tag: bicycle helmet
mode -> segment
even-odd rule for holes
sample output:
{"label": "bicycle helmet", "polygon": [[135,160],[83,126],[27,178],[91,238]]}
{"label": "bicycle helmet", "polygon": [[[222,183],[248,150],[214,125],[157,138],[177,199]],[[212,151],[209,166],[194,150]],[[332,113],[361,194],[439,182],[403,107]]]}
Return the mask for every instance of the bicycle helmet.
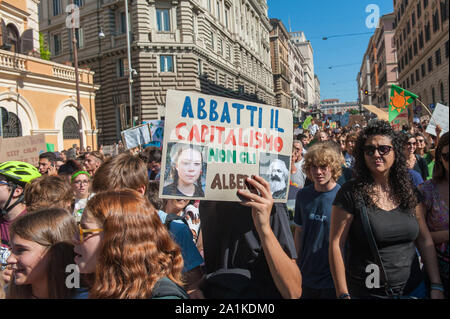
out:
{"label": "bicycle helmet", "polygon": [[16,184],[24,187],[26,184],[31,182],[32,180],[41,176],[37,168],[30,164],[25,162],[17,161],[9,161],[0,164],[0,175],[2,175],[12,182]]}

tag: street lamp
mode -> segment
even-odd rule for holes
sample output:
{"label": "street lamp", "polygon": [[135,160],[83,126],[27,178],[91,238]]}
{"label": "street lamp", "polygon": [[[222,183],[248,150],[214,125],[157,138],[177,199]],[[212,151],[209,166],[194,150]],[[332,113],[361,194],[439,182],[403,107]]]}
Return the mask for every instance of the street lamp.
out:
{"label": "street lamp", "polygon": [[134,121],[133,111],[132,92],[133,74],[137,72],[131,68],[131,62],[130,41],[129,23],[128,6],[128,0],[124,0],[125,4],[126,29],[127,50],[128,68],[128,83],[129,95],[130,117],[130,123],[132,127],[133,125],[133,119]]}
{"label": "street lamp", "polygon": [[[81,110],[82,112],[80,101],[79,76],[78,66],[77,47],[77,42],[75,30],[75,25],[74,20],[72,17],[72,42],[74,61],[75,72],[76,88],[77,111],[78,119],[79,132],[80,150],[84,149],[83,134],[82,125],[82,121]],[[74,16],[74,11],[75,6],[74,4],[74,0],[72,0],[72,8],[71,12],[73,18]]]}

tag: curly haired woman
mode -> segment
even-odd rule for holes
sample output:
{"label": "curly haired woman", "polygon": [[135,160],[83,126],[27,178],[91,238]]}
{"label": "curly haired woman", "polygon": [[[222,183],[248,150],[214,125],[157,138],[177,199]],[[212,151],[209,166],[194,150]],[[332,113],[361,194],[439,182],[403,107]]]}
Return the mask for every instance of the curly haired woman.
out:
{"label": "curly haired woman", "polygon": [[[345,183],[338,193],[333,204],[330,234],[330,266],[338,298],[342,299],[357,298],[388,298],[401,296],[409,277],[416,245],[423,260],[430,280],[437,286],[441,285],[436,255],[432,238],[428,230],[424,217],[425,213],[423,207],[419,205],[420,195],[413,185],[408,173],[402,142],[387,122],[377,121],[364,128],[358,138],[354,149],[356,179]],[[372,230],[392,291],[392,295],[385,288],[386,282],[381,274],[380,266],[372,253],[362,222],[362,205],[366,206]],[[442,291],[432,290],[431,297],[436,299],[443,298]],[[345,263],[342,252],[346,243]],[[368,269],[376,269],[367,273]],[[377,268],[379,276],[375,273]]]}
{"label": "curly haired woman", "polygon": [[181,287],[183,261],[180,249],[171,238],[166,228],[161,222],[157,214],[153,214],[153,208],[149,201],[136,191],[129,189],[114,191],[108,191],[97,194],[89,201],[83,213],[80,224],[79,237],[74,250],[76,254],[75,260],[82,274],[93,274],[93,280],[89,293],[89,298],[116,299],[187,299],[188,297]]}

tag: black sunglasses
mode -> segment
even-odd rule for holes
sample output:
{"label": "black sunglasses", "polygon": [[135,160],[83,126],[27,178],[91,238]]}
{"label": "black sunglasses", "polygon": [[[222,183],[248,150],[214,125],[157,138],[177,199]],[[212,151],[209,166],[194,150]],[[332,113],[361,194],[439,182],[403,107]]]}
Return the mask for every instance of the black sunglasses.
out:
{"label": "black sunglasses", "polygon": [[443,159],[447,162],[449,162],[449,154],[450,152],[446,152],[448,153],[441,153]]}
{"label": "black sunglasses", "polygon": [[364,153],[368,156],[372,156],[374,155],[376,150],[378,150],[378,153],[382,156],[388,155],[393,148],[393,146],[385,145],[381,145],[377,147],[370,145],[366,146],[364,146],[363,149]]}

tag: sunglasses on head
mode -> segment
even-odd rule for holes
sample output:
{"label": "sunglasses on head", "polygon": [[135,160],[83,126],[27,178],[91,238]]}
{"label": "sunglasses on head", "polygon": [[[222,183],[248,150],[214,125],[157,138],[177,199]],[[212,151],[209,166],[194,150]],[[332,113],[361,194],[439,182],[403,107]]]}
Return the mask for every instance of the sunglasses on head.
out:
{"label": "sunglasses on head", "polygon": [[393,146],[385,145],[381,145],[377,147],[370,145],[366,146],[364,146],[363,150],[366,155],[368,156],[372,156],[374,155],[376,150],[378,151],[379,155],[384,156],[389,154],[393,148]]}

